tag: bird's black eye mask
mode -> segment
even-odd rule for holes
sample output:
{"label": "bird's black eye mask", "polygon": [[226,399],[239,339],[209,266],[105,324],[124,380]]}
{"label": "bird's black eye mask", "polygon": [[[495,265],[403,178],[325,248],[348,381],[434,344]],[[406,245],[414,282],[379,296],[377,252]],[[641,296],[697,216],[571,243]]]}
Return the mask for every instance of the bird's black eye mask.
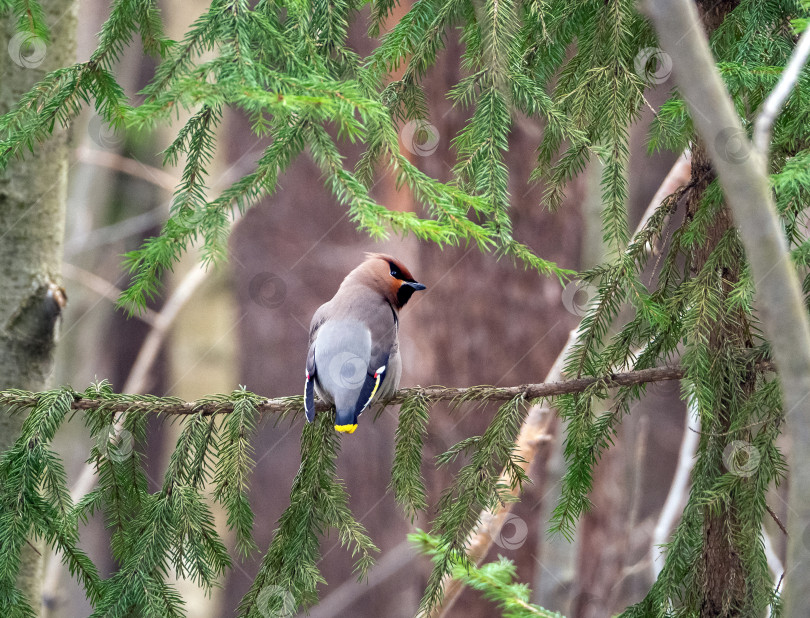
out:
{"label": "bird's black eye mask", "polygon": [[395,278],[399,280],[410,282],[415,282],[414,278],[406,277],[397,265],[392,262],[388,262],[390,267],[390,275]]}

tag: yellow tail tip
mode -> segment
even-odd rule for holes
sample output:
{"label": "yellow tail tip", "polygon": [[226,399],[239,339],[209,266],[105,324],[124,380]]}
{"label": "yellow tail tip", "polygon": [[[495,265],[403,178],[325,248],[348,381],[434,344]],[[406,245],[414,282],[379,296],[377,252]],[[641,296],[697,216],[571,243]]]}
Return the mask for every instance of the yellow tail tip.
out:
{"label": "yellow tail tip", "polygon": [[344,425],[335,425],[334,427],[337,431],[345,433],[350,433],[348,434],[354,433],[358,426],[357,424],[348,424]]}

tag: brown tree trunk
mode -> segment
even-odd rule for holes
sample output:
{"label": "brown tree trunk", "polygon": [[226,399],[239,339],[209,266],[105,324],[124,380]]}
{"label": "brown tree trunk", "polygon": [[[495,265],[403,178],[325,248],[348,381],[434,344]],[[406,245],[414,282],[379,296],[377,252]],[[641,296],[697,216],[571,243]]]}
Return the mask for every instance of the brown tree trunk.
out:
{"label": "brown tree trunk", "polygon": [[[724,505],[720,513],[708,513],[704,522],[704,543],[699,568],[704,596],[700,614],[702,618],[729,617],[738,615],[745,603],[746,590],[744,569],[733,542],[731,532],[734,527],[734,505]],[[687,220],[697,212],[706,188],[715,177],[709,158],[703,146],[698,143],[693,150],[692,180],[694,184],[687,202]],[[716,326],[710,337],[710,348],[717,351],[721,345],[750,346],[749,326],[741,315],[738,320],[729,320]],[[720,239],[733,225],[732,218],[727,206],[723,206],[709,233],[704,247],[696,252],[692,266],[693,275],[701,269]],[[726,15],[737,6],[738,1],[713,2],[702,0],[697,2],[707,34],[713,32],[723,21]],[[723,273],[723,299],[739,280],[739,264],[727,266]],[[711,429],[719,434],[729,429],[731,419],[726,406],[721,402],[720,409],[715,411],[720,422]],[[753,390],[753,374],[743,386],[746,391]]]}
{"label": "brown tree trunk", "polygon": [[[744,569],[732,539],[732,531],[735,527],[734,504],[724,505],[719,513],[707,512],[704,524],[704,545],[699,567],[704,597],[700,616],[704,618],[737,616],[744,605],[746,592]],[[752,345],[748,323],[742,314],[730,315],[724,311],[709,336],[709,346],[711,351],[719,351],[722,346],[748,347]],[[699,144],[693,148],[692,180],[694,184],[687,201],[687,221],[697,213],[706,188],[715,177],[705,148]],[[733,226],[730,210],[724,205],[708,234],[705,244],[695,252],[690,273],[695,276],[703,267],[720,240]],[[732,421],[729,408],[733,403],[721,401],[718,409],[714,411],[718,420],[710,429],[713,434],[722,435],[729,430]],[[724,303],[734,285],[739,282],[741,264],[729,264],[725,266],[722,274]],[[749,394],[753,389],[755,376],[751,373],[742,387]]]}

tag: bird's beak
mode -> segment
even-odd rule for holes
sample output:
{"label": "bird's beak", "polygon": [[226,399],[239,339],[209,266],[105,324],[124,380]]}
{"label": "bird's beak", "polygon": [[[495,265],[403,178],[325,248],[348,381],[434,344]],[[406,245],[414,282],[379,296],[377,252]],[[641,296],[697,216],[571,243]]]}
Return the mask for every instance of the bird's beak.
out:
{"label": "bird's beak", "polygon": [[426,286],[423,284],[416,282],[404,282],[403,281],[402,286],[403,287],[407,286],[413,289],[413,291],[418,291],[425,290]]}

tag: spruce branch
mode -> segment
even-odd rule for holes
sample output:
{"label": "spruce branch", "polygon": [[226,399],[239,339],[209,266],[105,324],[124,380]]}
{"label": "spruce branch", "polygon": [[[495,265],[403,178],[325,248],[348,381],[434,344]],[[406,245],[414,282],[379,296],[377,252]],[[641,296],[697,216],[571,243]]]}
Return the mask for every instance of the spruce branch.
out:
{"label": "spruce branch", "polygon": [[[549,407],[536,405],[529,410],[516,441],[515,457],[523,471],[527,474],[542,444],[547,443],[551,436],[548,432],[552,411]],[[501,501],[496,508],[483,510],[478,518],[478,522],[467,542],[467,555],[472,563],[477,566],[482,563],[493,543],[507,519],[514,503],[509,501]],[[443,581],[442,603],[434,608],[430,616],[446,616],[463,588],[463,580],[448,577]],[[576,338],[576,331],[572,331],[566,344],[561,351],[547,375],[547,381],[554,382],[561,378],[564,361],[567,357]],[[510,493],[517,499],[520,487],[513,484],[509,471],[505,468],[501,474],[500,483],[511,488]]]}
{"label": "spruce branch", "polygon": [[[146,390],[149,373],[166,337],[180,312],[206,277],[207,272],[201,265],[196,265],[183,279],[168,298],[160,312],[155,312],[147,308],[143,315],[148,317],[151,328],[140,349],[124,386],[124,391],[137,393]],[[93,461],[85,465],[71,491],[73,501],[78,502],[91,492],[101,473],[97,462]],[[50,560],[45,570],[42,594],[44,600],[54,598],[60,581],[61,565],[55,560]],[[112,435],[108,439],[117,441],[126,422],[126,414],[122,412],[112,423]],[[237,528],[237,538],[240,551],[249,546],[251,541],[245,539],[245,527],[250,528],[248,523]],[[229,525],[234,517],[234,509],[238,508],[230,502],[229,517]],[[247,522],[243,514],[237,521]],[[236,399],[234,403],[238,410],[240,400]]]}
{"label": "spruce branch", "polygon": [[[396,405],[415,397],[425,397],[433,403],[440,401],[460,402],[465,401],[504,402],[520,397],[526,400],[532,400],[574,393],[581,393],[596,387],[601,390],[625,386],[635,386],[652,382],[679,380],[686,375],[685,369],[677,365],[666,365],[647,369],[615,373],[599,377],[585,377],[569,380],[504,387],[497,387],[485,385],[469,387],[420,386],[401,389],[385,401],[382,405]],[[72,409],[86,411],[103,409],[109,412],[128,412],[140,414],[181,415],[192,415],[200,412],[204,415],[225,415],[233,412],[234,403],[205,398],[194,401],[185,401],[172,397],[162,398],[158,397],[142,398],[137,395],[109,395],[102,398],[76,392],[71,405]],[[261,400],[257,405],[259,414],[279,414],[284,415],[303,410],[303,396],[288,396]],[[37,405],[41,394],[17,389],[0,390],[0,405],[8,405],[20,409],[29,409]],[[756,363],[756,370],[764,372],[774,371],[774,364],[766,359]],[[316,411],[323,412],[332,409],[328,404],[318,400],[315,405]]]}
{"label": "spruce branch", "polygon": [[427,509],[427,494],[421,471],[423,443],[426,435],[430,409],[430,401],[424,397],[413,397],[405,400],[401,406],[395,438],[395,454],[392,469],[391,487],[398,502],[413,521],[419,511]]}
{"label": "spruce branch", "polygon": [[[539,606],[529,603],[530,591],[526,585],[513,583],[516,573],[514,563],[500,556],[497,562],[472,566],[461,560],[452,560],[450,567],[454,581],[458,581],[459,585],[471,587],[482,592],[486,598],[498,604],[504,618],[564,618],[561,614],[547,610]],[[434,563],[442,561],[444,557],[440,539],[421,531],[408,535],[409,541],[423,553],[429,555]]]}

